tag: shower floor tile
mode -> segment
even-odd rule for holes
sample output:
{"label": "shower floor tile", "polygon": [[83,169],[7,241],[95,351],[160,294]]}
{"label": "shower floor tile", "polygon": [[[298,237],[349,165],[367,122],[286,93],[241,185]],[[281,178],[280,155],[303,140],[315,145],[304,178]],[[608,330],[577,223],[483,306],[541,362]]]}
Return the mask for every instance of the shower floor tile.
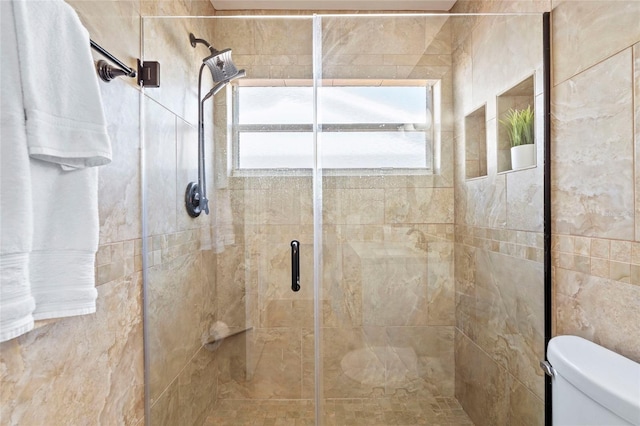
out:
{"label": "shower floor tile", "polygon": [[[461,407],[456,399],[440,397],[420,400],[407,397],[393,397],[389,398],[363,399],[330,399],[325,401],[323,409],[324,426],[383,426],[416,425],[449,426],[473,426],[472,422]],[[216,404],[203,426],[241,426],[245,425],[274,426],[315,426],[313,401],[309,400],[221,400]]]}

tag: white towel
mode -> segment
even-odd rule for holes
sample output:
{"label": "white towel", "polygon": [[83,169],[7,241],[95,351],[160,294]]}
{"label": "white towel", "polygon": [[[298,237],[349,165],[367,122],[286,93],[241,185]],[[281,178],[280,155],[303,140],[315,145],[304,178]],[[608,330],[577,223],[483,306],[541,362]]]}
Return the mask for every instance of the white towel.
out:
{"label": "white towel", "polygon": [[28,146],[31,157],[59,164],[65,168],[78,168],[103,165],[110,162],[111,152],[95,69],[90,49],[89,35],[73,9],[62,0],[35,1],[31,0],[14,1],[14,11],[19,42],[19,55],[27,123]]}
{"label": "white towel", "polygon": [[[19,76],[22,88],[22,104],[23,150],[30,155],[28,172],[24,173],[31,190],[30,208],[32,219],[28,225],[32,233],[28,271],[31,293],[35,302],[34,320],[85,314],[95,312],[96,290],[94,276],[94,261],[97,248],[99,227],[97,190],[98,186],[97,169],[90,167],[108,163],[111,159],[111,149],[106,127],[98,84],[89,45],[89,37],[73,9],[61,0],[35,1],[12,1],[13,11],[9,16],[15,20],[15,32],[18,40]],[[0,307],[3,312],[12,312],[4,297],[5,284],[4,279]],[[5,207],[11,190],[2,185],[3,220]],[[4,146],[8,142],[3,136],[3,178],[5,165]],[[3,7],[3,31],[6,18]],[[3,59],[2,77],[6,75]],[[4,222],[1,226],[4,234],[6,227]],[[3,323],[2,338],[6,337]]]}
{"label": "white towel", "polygon": [[11,3],[0,1],[0,63],[2,67],[0,82],[0,159],[2,163],[0,167],[0,341],[5,341],[25,333],[33,328],[33,319],[32,315],[35,305],[30,289],[28,273],[29,254],[31,250],[33,231],[30,162],[27,150],[26,133],[20,76],[19,71],[18,48],[19,44],[16,39]]}

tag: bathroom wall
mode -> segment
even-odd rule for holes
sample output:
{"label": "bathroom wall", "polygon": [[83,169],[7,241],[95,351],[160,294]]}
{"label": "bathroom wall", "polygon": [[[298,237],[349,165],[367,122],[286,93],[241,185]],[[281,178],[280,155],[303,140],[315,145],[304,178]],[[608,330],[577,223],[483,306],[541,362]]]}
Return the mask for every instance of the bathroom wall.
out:
{"label": "bathroom wall", "polygon": [[[544,354],[543,290],[544,286],[543,249],[543,170],[542,113],[542,20],[540,15],[452,18],[453,42],[455,141],[456,152],[455,221],[456,338],[455,355],[455,396],[476,425],[540,425],[544,423],[544,379],[538,365]],[[500,119],[497,97],[533,75],[534,84],[531,93],[536,114],[536,166],[532,168],[502,172],[509,165],[501,154],[502,144],[499,140],[498,124]],[[484,107],[486,133],[476,135],[486,146],[486,175],[468,179],[465,139],[465,116]],[[463,2],[454,8],[456,12],[485,12],[482,3]]]}
{"label": "bathroom wall", "polygon": [[[120,78],[108,83],[100,83],[113,150],[113,163],[100,168],[99,189],[100,245],[96,258],[97,313],[39,323],[36,330],[0,345],[0,424],[65,424],[69,423],[142,425],[144,421],[144,390],[143,381],[141,193],[140,93],[133,79]],[[199,251],[211,224],[204,222],[204,229],[194,229],[180,217],[176,202],[185,178],[192,178],[193,168],[197,163],[191,151],[181,147],[194,137],[193,116],[186,113],[175,103],[162,99],[157,102],[148,97],[143,100],[145,111],[164,121],[147,120],[147,134],[154,136],[146,157],[151,179],[160,166],[174,177],[175,196],[160,200],[151,190],[149,194],[150,216],[149,275],[154,278],[162,269],[167,280],[156,285],[186,283],[194,287],[191,294],[215,288],[214,273],[208,273],[211,282],[200,280],[206,265],[216,258],[210,251]],[[141,14],[213,14],[210,2],[71,1],[94,40],[132,67],[140,56]],[[155,349],[180,367],[163,370],[169,377],[162,383],[166,388],[153,409],[154,415],[175,423],[191,424],[203,415],[211,401],[208,386],[192,386],[193,391],[183,392],[187,384],[205,380],[211,358],[198,351],[192,337],[180,359],[170,349],[182,344],[179,338],[166,337],[167,346]],[[178,52],[172,60],[193,61],[187,32],[178,37],[186,40],[184,48],[162,35],[165,44]],[[174,324],[182,324],[183,317],[167,308],[159,317]],[[196,106],[193,81],[184,81],[181,86],[183,92],[189,92]],[[210,319],[202,309],[195,327],[201,330]],[[195,326],[190,324],[176,327],[176,335]],[[189,302],[179,296],[175,305]],[[178,169],[182,175],[176,183]],[[174,410],[168,415],[169,404]]]}
{"label": "bathroom wall", "polygon": [[[453,396],[453,345],[454,305],[453,280],[453,157],[451,115],[451,83],[450,28],[445,19],[389,18],[366,22],[351,18],[332,18],[323,21],[323,77],[362,79],[441,79],[446,120],[443,124],[441,175],[406,176],[390,175],[323,176],[323,215],[322,360],[324,393],[327,398],[389,396],[405,391],[428,396]],[[219,317],[233,327],[253,326],[252,332],[228,340],[221,348],[219,398],[276,398],[311,399],[313,395],[313,216],[311,176],[224,177],[226,155],[222,155],[216,176],[219,191],[229,191],[235,242],[218,256]],[[223,19],[216,24],[216,44],[233,47],[236,64],[247,70],[248,78],[270,79],[276,84],[287,79],[312,79],[312,20],[260,20],[240,22]],[[393,371],[380,371],[382,377],[355,377],[343,368],[346,355],[357,364],[373,358],[396,366],[409,347],[416,360],[410,375],[393,382]],[[296,294],[290,291],[290,240],[300,239],[302,258],[302,290]],[[226,111],[221,99],[215,115],[218,130],[226,128]],[[226,135],[219,135],[215,149],[227,153]]]}
{"label": "bathroom wall", "polygon": [[640,363],[640,197],[640,83],[640,4],[636,1],[590,1],[554,2],[553,16],[552,167],[552,195],[555,334],[572,334],[582,336]]}
{"label": "bathroom wall", "polygon": [[[638,98],[639,94],[638,69],[640,4],[633,1],[510,2],[458,1],[454,12],[544,11],[553,8],[552,19],[552,247],[554,294],[554,333],[579,335],[638,361],[640,357],[639,295],[640,251],[636,221],[638,212],[637,148],[639,129]],[[479,261],[486,263],[486,248],[482,254],[478,247],[491,247],[490,251],[521,250],[518,236],[529,236],[534,245],[526,249],[538,262],[541,243],[539,231],[529,234],[509,232],[509,219],[505,231],[475,229],[458,226],[466,220],[458,215],[468,210],[468,199],[456,185],[456,280],[457,302],[456,395],[476,424],[500,424],[507,419],[516,424],[539,424],[543,418],[539,388],[529,388],[508,365],[484,345],[476,329],[503,323],[502,315],[477,316],[481,312],[500,312],[500,302],[517,281],[519,290],[526,281],[514,270],[510,271],[508,287],[500,288],[500,298],[481,288],[479,274],[487,270]],[[473,50],[463,48],[453,61],[464,69],[470,68]],[[494,271],[514,261],[492,253],[489,261]],[[507,210],[521,207],[526,200],[510,200],[514,190],[506,186]],[[492,200],[479,216],[481,220],[491,220],[494,207],[503,204]],[[540,299],[542,282],[536,280],[535,293],[530,294],[527,304]],[[537,368],[537,352],[526,369]],[[510,346],[517,354],[519,346]],[[474,197],[484,197],[477,190]],[[456,102],[465,96],[455,95]],[[523,337],[531,333],[521,330]],[[471,369],[470,364],[483,367]],[[520,310],[523,305],[512,306]]]}

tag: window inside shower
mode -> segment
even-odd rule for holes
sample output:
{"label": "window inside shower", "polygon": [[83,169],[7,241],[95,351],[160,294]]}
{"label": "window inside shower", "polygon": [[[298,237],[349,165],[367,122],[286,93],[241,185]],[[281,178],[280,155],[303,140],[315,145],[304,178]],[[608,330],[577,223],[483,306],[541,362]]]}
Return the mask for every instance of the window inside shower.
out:
{"label": "window inside shower", "polygon": [[[433,170],[434,125],[433,108],[434,103],[433,82],[408,80],[391,82],[358,80],[326,83],[318,89],[319,160],[321,168],[342,171],[353,169],[385,169],[402,173],[408,170],[429,171]],[[278,81],[278,85],[263,80],[259,82],[245,81],[233,88],[231,123],[232,167],[234,171],[253,170],[298,170],[311,169],[314,163],[313,130],[313,88],[310,82]]]}

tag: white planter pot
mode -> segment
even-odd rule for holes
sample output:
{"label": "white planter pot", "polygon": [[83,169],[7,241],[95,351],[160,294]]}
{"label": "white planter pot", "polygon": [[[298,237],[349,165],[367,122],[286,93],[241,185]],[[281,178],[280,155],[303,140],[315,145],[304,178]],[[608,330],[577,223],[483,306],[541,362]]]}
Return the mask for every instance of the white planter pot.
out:
{"label": "white planter pot", "polygon": [[514,170],[534,166],[535,164],[535,144],[525,144],[527,145],[522,145],[511,148],[511,162],[513,171]]}

